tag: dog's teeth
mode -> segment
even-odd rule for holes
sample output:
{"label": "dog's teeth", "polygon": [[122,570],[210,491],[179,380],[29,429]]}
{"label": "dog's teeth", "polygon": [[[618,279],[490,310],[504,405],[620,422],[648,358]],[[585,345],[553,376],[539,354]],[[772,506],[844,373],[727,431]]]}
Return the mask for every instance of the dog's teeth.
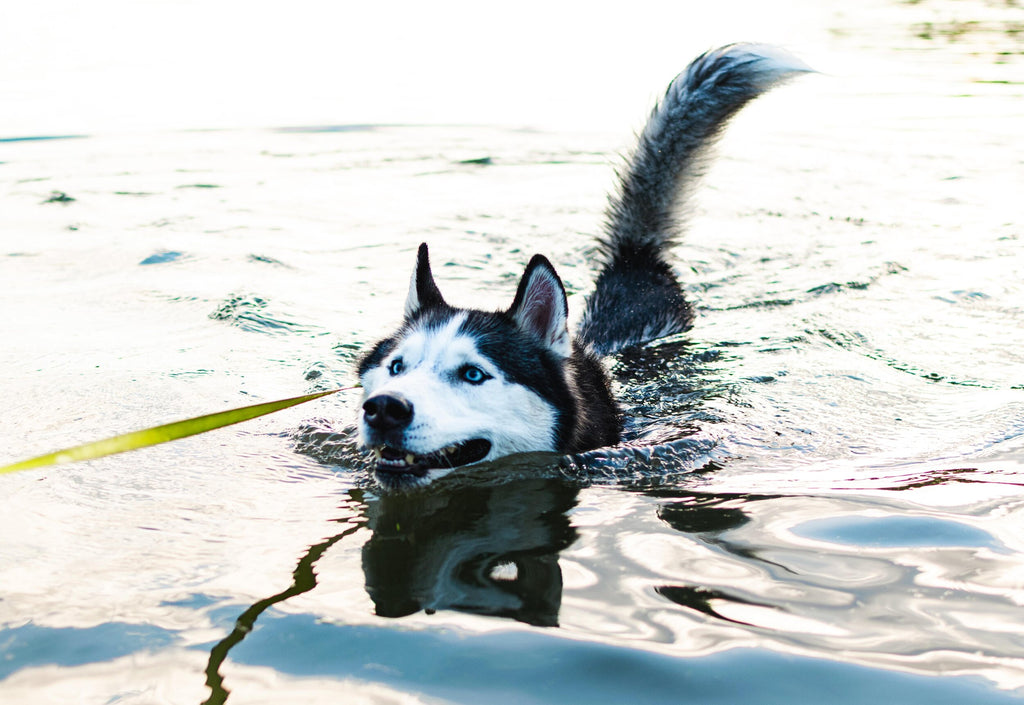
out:
{"label": "dog's teeth", "polygon": [[379,460],[382,458],[382,450],[379,448],[373,448],[373,453],[376,459]]}
{"label": "dog's teeth", "polygon": [[415,458],[414,454],[409,453],[411,454],[407,454],[405,458],[406,464],[410,465],[414,465]]}

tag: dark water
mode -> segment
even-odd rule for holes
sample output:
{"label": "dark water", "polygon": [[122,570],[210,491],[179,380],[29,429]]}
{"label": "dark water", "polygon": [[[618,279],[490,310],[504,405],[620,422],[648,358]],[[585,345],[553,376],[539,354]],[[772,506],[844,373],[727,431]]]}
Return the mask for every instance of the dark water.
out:
{"label": "dark water", "polygon": [[[850,17],[835,45],[864,54],[857,74],[815,77],[771,96],[742,116],[723,144],[674,261],[700,314],[693,332],[609,360],[629,421],[625,446],[570,458],[527,456],[468,470],[412,495],[380,496],[346,434],[358,403],[351,392],[240,426],[124,456],[0,479],[0,703],[361,702],[1004,703],[1024,695],[1024,262],[1018,201],[1024,166],[1019,134],[1024,118],[1014,6],[976,4],[976,25],[924,24],[906,14],[876,37]],[[177,418],[350,383],[357,352],[398,321],[416,245],[430,241],[439,282],[452,302],[505,307],[528,257],[540,250],[556,263],[575,311],[593,276],[592,246],[618,151],[628,146],[628,129],[613,135],[485,128],[364,127],[179,133],[11,141],[0,144],[0,363],[3,461]]]}

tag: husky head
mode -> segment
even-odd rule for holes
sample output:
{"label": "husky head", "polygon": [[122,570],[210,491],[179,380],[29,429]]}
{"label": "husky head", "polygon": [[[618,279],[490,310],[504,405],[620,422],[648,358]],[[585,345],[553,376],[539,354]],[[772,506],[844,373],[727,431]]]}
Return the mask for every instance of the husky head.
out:
{"label": "husky head", "polygon": [[509,310],[494,312],[456,308],[447,304],[434,282],[425,243],[419,251],[406,302],[403,325],[393,335],[378,342],[362,360],[358,369],[364,392],[359,428],[360,444],[375,455],[374,475],[384,487],[395,488],[423,485],[461,466],[490,460],[518,452],[559,450],[575,413],[565,368],[573,347],[567,328],[567,304],[563,284],[546,258],[537,254],[528,264]]}

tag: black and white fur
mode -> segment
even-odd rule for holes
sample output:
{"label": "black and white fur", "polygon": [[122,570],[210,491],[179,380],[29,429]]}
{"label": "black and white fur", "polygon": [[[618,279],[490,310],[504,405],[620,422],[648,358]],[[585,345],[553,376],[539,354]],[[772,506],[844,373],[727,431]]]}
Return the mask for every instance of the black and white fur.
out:
{"label": "black and white fur", "polygon": [[357,368],[364,391],[359,443],[374,453],[376,480],[389,489],[422,485],[460,466],[527,451],[579,452],[616,444],[620,439],[621,415],[599,356],[691,328],[694,315],[666,258],[679,228],[678,219],[709,150],[730,118],[752,99],[808,68],[781,50],[761,45],[735,44],[702,54],[675,78],[649,118],[607,210],[606,234],[600,241],[604,261],[575,338],[568,332],[566,295],[561,281],[548,259],[535,254],[524,273],[508,310],[491,312],[453,307],[446,302],[433,279],[426,244],[420,246],[405,306],[404,324],[393,334],[376,343]]}

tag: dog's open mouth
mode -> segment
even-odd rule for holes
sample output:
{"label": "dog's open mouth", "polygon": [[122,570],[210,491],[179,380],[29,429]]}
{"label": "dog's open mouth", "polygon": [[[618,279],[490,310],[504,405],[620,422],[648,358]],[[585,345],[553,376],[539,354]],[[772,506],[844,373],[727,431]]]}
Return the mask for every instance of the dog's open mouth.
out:
{"label": "dog's open mouth", "polygon": [[373,448],[377,472],[395,475],[409,475],[422,478],[430,469],[441,468],[447,469],[482,461],[490,451],[491,443],[484,439],[473,439],[448,446],[432,453],[420,455],[401,449],[385,446]]}

